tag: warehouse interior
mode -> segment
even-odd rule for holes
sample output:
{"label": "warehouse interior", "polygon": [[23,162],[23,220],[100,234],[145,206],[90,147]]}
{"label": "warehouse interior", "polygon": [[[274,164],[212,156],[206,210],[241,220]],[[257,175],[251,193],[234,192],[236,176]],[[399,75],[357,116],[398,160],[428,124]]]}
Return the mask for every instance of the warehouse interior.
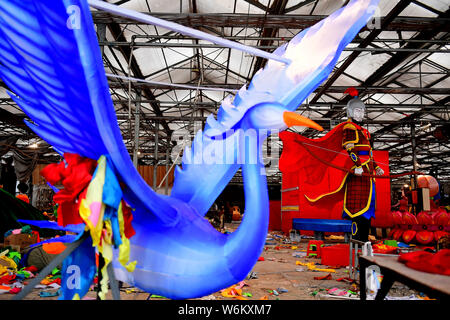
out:
{"label": "warehouse interior", "polygon": [[[299,107],[298,111],[316,121],[328,130],[345,118],[344,109],[349,97],[343,91],[352,86],[360,91],[360,96],[367,106],[367,118],[364,123],[372,134],[376,149],[389,151],[392,172],[406,171],[415,168],[435,175],[444,185],[449,183],[448,104],[449,100],[448,5],[445,1],[381,1],[379,7],[379,28],[362,30],[342,54],[331,76]],[[106,72],[111,75],[126,76],[158,83],[139,82],[110,77],[109,83],[123,137],[131,156],[136,153],[140,164],[170,166],[178,154],[172,154],[177,135],[192,135],[204,125],[207,116],[216,112],[222,100],[246,84],[265,63],[264,59],[192,38],[154,26],[144,25],[93,9],[93,19],[96,26]],[[172,21],[268,51],[272,51],[301,31],[342,6],[349,1],[223,1],[219,4],[202,1],[163,2],[130,0],[115,2],[120,6]],[[1,131],[3,136],[18,137],[17,147],[30,154],[39,153],[38,162],[52,162],[59,156],[23,124],[24,114],[6,94],[6,87],[1,85]],[[269,184],[280,184],[280,173],[274,170],[268,173]],[[301,133],[309,137],[321,135],[311,130]],[[170,84],[189,85],[193,88],[181,88]],[[232,183],[242,183],[239,174]],[[392,183],[402,185],[402,181]]]}
{"label": "warehouse interior", "polygon": [[[345,90],[355,87],[366,108],[365,118],[360,125],[370,132],[373,150],[388,151],[389,159],[388,167],[391,176],[413,171],[432,176],[438,181],[441,206],[450,205],[450,3],[445,0],[381,0],[374,10],[374,17],[344,49],[329,77],[314,90],[295,111],[323,126],[324,132],[304,127],[286,129],[311,139],[319,139],[346,119],[346,105],[352,98]],[[150,25],[91,7],[91,11],[110,91],[123,140],[134,164],[148,185],[161,194],[170,195],[173,184],[175,167],[180,166],[185,148],[191,145],[196,133],[204,127],[209,115],[216,116],[223,100],[249,84],[257,72],[266,65],[267,59],[224,46],[195,38],[154,25]],[[106,0],[111,4],[185,26],[268,52],[272,52],[301,32],[348,4],[349,0],[227,0],[218,1],[196,0],[163,1],[158,0]],[[30,204],[42,211],[52,211],[52,190],[40,173],[45,166],[63,160],[57,150],[33,132],[25,123],[29,118],[8,94],[9,87],[0,80],[0,155],[4,167],[7,158],[13,158],[16,165],[17,182],[25,182],[29,187]],[[270,200],[281,201],[283,175],[279,168],[279,160],[283,150],[283,142],[275,134],[265,141],[264,160]],[[218,204],[236,206],[243,212],[245,204],[242,171],[238,170],[220,196]],[[390,184],[392,207],[399,199],[399,193],[405,185],[417,184],[417,174],[392,177]],[[240,224],[230,220],[226,223],[232,230]],[[387,236],[386,232],[378,234],[372,229],[373,236]]]}

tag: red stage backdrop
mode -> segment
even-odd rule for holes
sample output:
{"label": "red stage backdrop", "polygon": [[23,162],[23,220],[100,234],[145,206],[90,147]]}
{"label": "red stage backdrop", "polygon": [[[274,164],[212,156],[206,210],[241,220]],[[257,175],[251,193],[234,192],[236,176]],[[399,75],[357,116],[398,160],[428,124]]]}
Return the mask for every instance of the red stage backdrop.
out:
{"label": "red stage backdrop", "polygon": [[[322,198],[315,202],[311,202],[305,197],[314,198],[319,195],[328,193],[337,189],[345,176],[346,172],[325,164],[317,159],[322,159],[338,167],[350,168],[350,160],[346,151],[342,149],[342,126],[338,125],[326,135],[319,139],[309,139],[295,133],[285,131],[279,134],[283,144],[283,151],[280,158],[279,167],[282,174],[282,192],[281,215],[282,231],[287,234],[292,228],[292,218],[329,219],[342,219],[344,188],[339,192]],[[391,205],[390,179],[380,179],[376,180],[376,218],[372,220],[372,227],[391,227],[393,223],[390,213]],[[374,151],[374,159],[384,171],[384,176],[389,175],[389,155],[387,151]]]}
{"label": "red stage backdrop", "polygon": [[281,212],[280,214],[281,206],[281,201],[279,200],[270,200],[269,205],[269,214],[270,212],[269,219],[269,228],[268,226],[269,231],[281,231]]}

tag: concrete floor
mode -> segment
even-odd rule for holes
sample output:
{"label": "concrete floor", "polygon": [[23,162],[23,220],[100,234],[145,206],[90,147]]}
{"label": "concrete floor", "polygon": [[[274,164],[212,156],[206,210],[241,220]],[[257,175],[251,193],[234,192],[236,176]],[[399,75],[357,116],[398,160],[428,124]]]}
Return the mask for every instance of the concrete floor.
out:
{"label": "concrete floor", "polygon": [[[353,299],[349,298],[332,297],[326,290],[336,288],[343,290],[351,290],[356,293],[359,289],[359,280],[355,285],[348,281],[336,281],[340,278],[348,278],[348,268],[339,268],[332,272],[326,272],[309,270],[308,267],[296,264],[297,260],[302,263],[314,262],[317,268],[332,268],[320,265],[320,259],[302,256],[302,252],[306,253],[307,245],[310,239],[303,239],[299,242],[291,242],[279,232],[269,232],[267,243],[271,243],[266,245],[262,254],[264,261],[257,261],[252,271],[258,276],[244,281],[247,285],[242,288],[242,293],[250,293],[252,297],[246,296],[242,298],[250,300],[334,300]],[[129,287],[125,284],[121,291],[121,300],[147,300],[150,295],[136,288]],[[401,297],[418,295],[418,293],[399,283],[395,283],[388,295]],[[236,300],[236,297],[224,297],[219,291],[210,295],[194,300]],[[39,297],[39,293],[43,289],[36,289],[27,296],[25,300],[56,300],[57,296],[45,298]],[[237,223],[225,224],[226,230],[231,232],[238,227]],[[84,299],[96,300],[96,291],[90,291]],[[343,243],[343,239],[334,240],[326,239],[324,244],[332,244]],[[8,300],[12,298],[12,294],[1,294],[0,300]],[[315,280],[314,277],[321,277],[331,274],[331,280]],[[112,299],[110,291],[107,299]],[[161,300],[161,298],[151,298],[151,300]],[[280,291],[277,296],[273,290]],[[353,297],[354,300],[360,297]]]}

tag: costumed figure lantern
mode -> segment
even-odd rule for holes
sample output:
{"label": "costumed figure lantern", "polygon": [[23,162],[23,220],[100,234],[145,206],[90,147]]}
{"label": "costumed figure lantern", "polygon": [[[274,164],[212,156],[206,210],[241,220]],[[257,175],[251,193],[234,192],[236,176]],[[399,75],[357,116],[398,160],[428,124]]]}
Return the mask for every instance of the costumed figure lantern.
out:
{"label": "costumed figure lantern", "polygon": [[302,192],[309,206],[314,207],[317,212],[328,211],[343,199],[342,213],[338,214],[344,218],[352,220],[352,235],[354,239],[367,242],[371,218],[375,217],[376,192],[375,187],[375,175],[383,175],[384,171],[374,162],[372,147],[370,143],[370,133],[357,122],[363,121],[365,110],[364,103],[357,97],[358,93],[353,87],[344,91],[351,94],[354,98],[350,100],[347,106],[348,120],[337,125],[324,136],[316,139],[307,138],[292,132],[281,132],[279,136],[283,142],[283,152],[280,158],[280,171],[289,172],[290,168],[295,168],[301,178],[301,184]]}
{"label": "costumed figure lantern", "polygon": [[370,132],[359,124],[364,118],[365,114],[365,105],[357,96],[357,91],[351,88],[346,91],[355,97],[349,101],[347,105],[347,113],[348,119],[343,128],[343,136],[342,147],[346,149],[350,158],[354,164],[351,169],[353,174],[348,175],[346,180],[345,195],[343,214],[344,218],[348,218],[352,219],[352,234],[355,239],[363,241],[367,241],[370,224],[370,219],[375,217],[376,192],[374,175],[383,175],[384,171],[377,165],[373,158],[373,152],[370,139]]}

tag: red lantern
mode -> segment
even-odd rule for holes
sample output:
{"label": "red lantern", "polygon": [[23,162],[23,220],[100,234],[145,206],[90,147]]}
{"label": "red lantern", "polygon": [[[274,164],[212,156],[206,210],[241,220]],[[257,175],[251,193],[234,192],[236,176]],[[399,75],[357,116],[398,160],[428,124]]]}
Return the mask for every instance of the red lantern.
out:
{"label": "red lantern", "polygon": [[434,213],[433,218],[435,224],[438,230],[434,232],[434,237],[437,242],[440,238],[449,234],[445,229],[447,228],[448,229],[450,225],[450,216],[446,211],[445,209],[440,208],[438,211]]}
{"label": "red lantern", "polygon": [[402,238],[405,243],[407,243],[411,242],[414,238],[417,232],[418,231],[413,230],[413,226],[418,224],[418,222],[415,216],[408,212],[404,212],[403,215],[402,220],[402,224],[406,226],[407,230],[403,231]]}
{"label": "red lantern", "polygon": [[430,190],[430,196],[432,197],[438,194],[439,190],[439,185],[436,179],[433,177],[429,175],[419,175],[417,179],[417,184],[419,188],[429,188]]}
{"label": "red lantern", "polygon": [[403,233],[402,226],[402,212],[398,211],[392,211],[391,213],[394,224],[394,228],[393,228],[388,236],[388,237],[393,239],[399,241]]}
{"label": "red lantern", "polygon": [[418,225],[419,225],[420,231],[418,231],[416,235],[416,239],[419,243],[424,244],[430,244],[434,239],[434,232],[430,231],[433,224],[433,218],[431,213],[425,212],[423,211],[418,213],[417,217]]}

